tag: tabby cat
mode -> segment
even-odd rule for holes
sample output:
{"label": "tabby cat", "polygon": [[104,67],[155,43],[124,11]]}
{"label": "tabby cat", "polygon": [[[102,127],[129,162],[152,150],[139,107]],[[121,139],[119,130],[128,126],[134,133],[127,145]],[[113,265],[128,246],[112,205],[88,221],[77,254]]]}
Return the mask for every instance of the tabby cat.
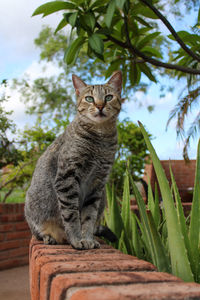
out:
{"label": "tabby cat", "polygon": [[105,205],[106,198],[105,191],[105,187],[115,156],[117,145],[117,138],[116,121],[121,108],[121,101],[122,75],[120,71],[115,72],[107,83],[103,85],[88,85],[77,76],[72,74],[72,79],[77,98],[77,113],[74,119],[67,128],[63,134],[58,137],[47,149],[39,159],[33,175],[31,184],[27,192],[25,207],[25,215],[33,235],[37,238],[44,241],[45,244],[70,243],[75,249],[86,249],[99,248],[100,246],[94,235],[101,235],[106,237],[111,240],[115,239],[114,233],[99,224]]}

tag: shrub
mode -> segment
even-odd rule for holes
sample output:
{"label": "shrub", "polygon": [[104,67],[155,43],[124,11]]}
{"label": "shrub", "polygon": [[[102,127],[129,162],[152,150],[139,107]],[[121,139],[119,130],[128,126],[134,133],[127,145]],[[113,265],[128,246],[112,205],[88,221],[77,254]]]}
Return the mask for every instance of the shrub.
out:
{"label": "shrub", "polygon": [[[119,240],[114,246],[124,252],[152,262],[159,270],[169,272],[181,278],[185,281],[193,281],[200,282],[200,255],[199,246],[200,224],[200,204],[199,200],[200,196],[200,141],[198,146],[196,168],[196,172],[194,189],[192,207],[189,220],[186,222],[180,197],[173,175],[171,170],[172,186],[170,187],[161,164],[145,130],[142,124],[140,124],[141,129],[153,163],[162,197],[162,206],[159,202],[157,187],[155,190],[155,196],[153,196],[152,189],[149,183],[148,188],[148,205],[147,208],[127,168],[125,175],[122,202],[117,199],[114,192],[114,188],[107,187],[107,191],[108,207],[105,212],[105,222],[117,236]],[[139,209],[139,218],[130,210],[130,183],[133,189]]]}

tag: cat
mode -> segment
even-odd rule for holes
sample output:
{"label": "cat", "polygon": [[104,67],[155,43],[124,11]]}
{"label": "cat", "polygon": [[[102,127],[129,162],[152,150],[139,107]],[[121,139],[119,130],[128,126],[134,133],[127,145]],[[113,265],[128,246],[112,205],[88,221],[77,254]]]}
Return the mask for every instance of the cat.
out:
{"label": "cat", "polygon": [[121,108],[121,100],[122,76],[121,71],[116,71],[105,85],[88,85],[77,76],[72,74],[72,79],[76,94],[77,102],[77,112],[75,118],[68,126],[63,134],[57,137],[53,143],[49,146],[39,159],[32,177],[31,184],[26,194],[25,209],[25,216],[33,235],[38,239],[42,240],[46,244],[58,244],[69,243],[74,249],[91,249],[100,247],[99,243],[94,236],[105,236],[113,242],[116,238],[112,231],[105,227],[100,225],[100,221],[104,210],[106,201],[105,186],[108,179],[111,168],[113,164],[117,147],[117,130],[116,126],[117,118]]}

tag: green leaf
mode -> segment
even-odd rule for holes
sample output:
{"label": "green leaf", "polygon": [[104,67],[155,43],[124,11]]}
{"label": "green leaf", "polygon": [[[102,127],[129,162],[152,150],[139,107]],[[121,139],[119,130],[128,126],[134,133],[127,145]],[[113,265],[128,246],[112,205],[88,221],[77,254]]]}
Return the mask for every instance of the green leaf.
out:
{"label": "green leaf", "polygon": [[91,13],[86,13],[88,14],[84,15],[84,20],[86,25],[93,31],[94,27],[95,27],[96,21],[95,16]]}
{"label": "green leaf", "polygon": [[151,213],[154,218],[154,214],[155,206],[153,194],[151,186],[149,179],[148,177],[148,208],[151,212]]}
{"label": "green leaf", "polygon": [[116,0],[116,6],[121,9],[123,9],[124,5],[126,1],[127,0]]}
{"label": "green leaf", "polygon": [[110,65],[107,70],[105,75],[106,79],[111,76],[111,75],[114,71],[118,70],[120,66],[124,61],[123,59],[117,59],[113,61],[110,63]]}
{"label": "green leaf", "polygon": [[77,38],[75,41],[74,40],[71,44],[67,49],[64,56],[64,60],[67,64],[71,64],[74,63],[75,60],[78,54],[81,47],[85,41],[85,37],[81,37]]}
{"label": "green leaf", "polygon": [[78,12],[75,12],[71,14],[68,19],[69,24],[73,27],[72,28],[75,26],[78,14]]}
{"label": "green leaf", "polygon": [[131,213],[130,204],[130,198],[129,179],[128,170],[126,169],[125,177],[124,178],[124,182],[123,197],[121,211],[121,216],[123,221],[124,227],[124,240],[128,253],[133,255],[134,254],[134,250],[131,243],[132,233]]}
{"label": "green leaf", "polygon": [[198,20],[197,18],[199,24],[200,22],[200,9],[199,7],[198,16]]}
{"label": "green leaf", "polygon": [[148,219],[147,215],[146,208],[144,201],[141,195],[138,190],[138,189],[131,176],[130,175],[130,179],[134,194],[137,202],[140,215],[141,222],[142,224],[144,239],[145,240],[147,249],[149,249],[150,254],[154,264],[156,263],[155,255],[155,251],[154,251],[152,238],[150,229],[148,223]]}
{"label": "green leaf", "polygon": [[200,140],[199,140],[197,152],[196,168],[195,181],[194,188],[192,205],[191,214],[191,218],[189,230],[189,237],[192,253],[192,257],[193,255],[195,265],[197,269],[199,268],[200,258],[199,248],[200,230]]}
{"label": "green leaf", "polygon": [[154,220],[152,216],[151,211],[148,211],[147,214],[149,225],[150,230],[151,232],[154,250],[155,252],[155,256],[156,262],[155,264],[159,271],[168,272],[170,272],[170,264],[165,252],[165,249],[163,245],[159,234],[156,227]]}
{"label": "green leaf", "polygon": [[115,0],[111,0],[108,6],[104,20],[107,27],[109,28],[111,24],[114,13],[115,12],[116,4]]}
{"label": "green leaf", "polygon": [[129,181],[129,177],[127,169],[125,175],[124,180],[123,197],[121,212],[122,217],[124,224],[126,232],[129,238],[131,235],[131,217],[130,200],[130,196]]}
{"label": "green leaf", "polygon": [[158,19],[158,17],[149,7],[142,5],[140,3],[135,5],[134,6],[132,10],[132,16],[137,16],[138,14],[143,16],[147,18],[156,19]]}
{"label": "green leaf", "polygon": [[158,81],[156,79],[152,73],[150,68],[148,67],[146,63],[140,63],[139,66],[141,70],[151,81],[156,82]]}
{"label": "green leaf", "polygon": [[121,234],[121,236],[119,242],[119,246],[118,247],[120,251],[126,254],[128,254],[128,253],[125,242],[124,241],[124,235],[125,237],[124,229]]}
{"label": "green leaf", "polygon": [[132,242],[135,254],[139,259],[142,255],[141,256],[142,250],[140,244],[141,243],[140,239],[140,235],[137,227],[137,222],[136,217],[134,213],[132,213],[131,216],[132,232]]}
{"label": "green leaf", "polygon": [[83,3],[85,3],[85,0],[71,0],[69,1],[75,3],[77,7],[79,6]]}
{"label": "green leaf", "polygon": [[94,9],[95,11],[95,8],[101,7],[107,4],[108,0],[98,0],[94,2],[90,7],[90,9]]}
{"label": "green leaf", "polygon": [[[198,40],[199,43],[200,41],[200,36],[196,34],[190,34],[189,32],[185,31],[180,31],[176,33],[178,34],[178,35],[185,43],[190,42],[191,45],[196,45]],[[174,36],[171,34],[167,36],[169,37],[168,38],[172,39],[170,40],[175,40]]]}
{"label": "green leaf", "polygon": [[152,56],[159,57],[157,58],[162,58],[162,54],[155,48],[153,48],[149,46],[145,46],[142,50],[142,52],[149,55],[150,54]]}
{"label": "green leaf", "polygon": [[139,121],[139,124],[147,146],[151,156],[161,192],[162,197],[164,206],[168,235],[168,240],[171,260],[172,270],[173,274],[181,278],[186,281],[194,281],[193,275],[191,269],[182,233],[179,225],[175,207],[172,195],[167,178],[166,177],[164,171],[155,151],[149,139],[148,135],[143,126]]}
{"label": "green leaf", "polygon": [[103,54],[104,50],[104,44],[100,36],[100,35],[94,33],[94,35],[93,33],[91,37],[90,35],[88,42],[89,40],[89,44],[91,48],[92,48],[95,53],[99,54]]}
{"label": "green leaf", "polygon": [[38,14],[43,14],[43,17],[58,11],[60,10],[71,9],[75,9],[76,7],[77,6],[73,4],[68,2],[58,1],[51,1],[53,2],[48,2],[40,6],[36,9],[32,15],[33,16],[40,15]]}
{"label": "green leaf", "polygon": [[195,275],[195,264],[193,258],[189,241],[185,218],[184,213],[183,207],[181,201],[180,195],[175,180],[172,170],[171,165],[170,167],[170,172],[172,184],[172,187],[176,203],[176,208],[178,220],[184,240],[191,266],[193,272]]}
{"label": "green leaf", "polygon": [[131,62],[130,64],[129,79],[132,86],[139,84],[141,76],[141,71],[138,65],[134,62],[133,63]]}
{"label": "green leaf", "polygon": [[64,17],[58,25],[54,33],[56,34],[58,31],[65,27],[68,23],[65,17]]}
{"label": "green leaf", "polygon": [[161,217],[160,209],[159,200],[159,195],[157,185],[157,183],[155,183],[155,201],[154,212],[153,216],[154,214],[154,220],[157,227],[158,228],[160,223]]}
{"label": "green leaf", "polygon": [[134,16],[134,20],[136,20],[143,25],[147,27],[152,28],[152,26],[142,18],[137,16]]}
{"label": "green leaf", "polygon": [[119,205],[115,197],[114,192],[114,185],[111,191],[111,189],[108,184],[107,186],[106,184],[106,191],[107,199],[109,214],[109,226],[111,230],[115,233],[118,238],[120,238],[122,230],[124,229],[124,226],[123,221],[121,217]]}
{"label": "green leaf", "polygon": [[144,47],[148,44],[150,43],[151,45],[153,41],[159,34],[160,36],[160,32],[154,32],[154,33],[146,35],[144,38],[137,43],[137,47],[138,49],[142,49]]}

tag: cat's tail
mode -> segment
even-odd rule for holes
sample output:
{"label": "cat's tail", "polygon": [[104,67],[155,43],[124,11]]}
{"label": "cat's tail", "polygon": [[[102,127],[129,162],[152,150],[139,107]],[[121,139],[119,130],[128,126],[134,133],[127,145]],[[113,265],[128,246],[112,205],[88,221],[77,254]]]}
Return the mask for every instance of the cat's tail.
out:
{"label": "cat's tail", "polygon": [[107,227],[102,225],[100,225],[97,229],[95,233],[96,236],[103,237],[107,239],[108,241],[112,242],[116,242],[118,239],[114,233]]}

